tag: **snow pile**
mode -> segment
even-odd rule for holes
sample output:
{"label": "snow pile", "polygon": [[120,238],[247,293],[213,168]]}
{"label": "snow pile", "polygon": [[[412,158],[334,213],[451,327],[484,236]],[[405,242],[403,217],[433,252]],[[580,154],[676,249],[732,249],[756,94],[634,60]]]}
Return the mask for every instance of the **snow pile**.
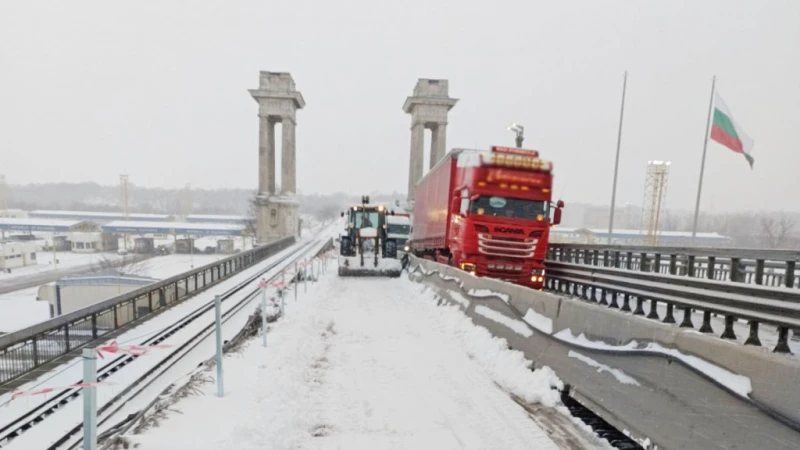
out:
{"label": "snow pile", "polygon": [[582,333],[577,336],[573,336],[571,329],[565,329],[553,335],[558,339],[582,347],[601,350],[649,352],[677,359],[704,374],[742,397],[747,398],[752,391],[752,384],[750,378],[742,375],[736,374],[724,368],[698,357],[685,354],[676,349],[670,349],[653,342],[643,345],[634,340],[625,345],[616,346],[600,341],[591,341]]}
{"label": "snow pile", "polygon": [[494,297],[499,298],[506,303],[510,302],[509,301],[509,297],[507,294],[494,292],[490,290],[486,289],[471,289],[467,292],[470,296],[482,298]]}
{"label": "snow pile", "polygon": [[639,386],[640,385],[636,379],[628,375],[620,369],[616,369],[601,363],[580,353],[573,351],[569,351],[568,356],[583,362],[592,367],[597,368],[597,373],[607,372],[611,374],[616,380],[623,384]]}
{"label": "snow pile", "polygon": [[526,322],[532,326],[536,329],[544,333],[548,334],[552,334],[553,325],[551,319],[534,311],[534,310],[529,308],[523,319]]}
{"label": "snow pile", "polygon": [[477,326],[457,308],[443,305],[440,309],[440,322],[442,329],[456,336],[461,342],[465,351],[483,367],[500,386],[531,404],[538,403],[548,407],[554,407],[560,404],[560,394],[555,388],[562,391],[564,384],[548,366],[531,372],[532,363],[524,358],[524,353],[514,350],[509,350],[506,340],[494,336],[485,328]]}
{"label": "snow pile", "polygon": [[470,301],[469,299],[468,299],[459,292],[451,290],[447,291],[449,297],[454,301],[458,303],[464,307],[465,309],[469,307]]}
{"label": "snow pile", "polygon": [[522,335],[524,337],[531,337],[533,334],[529,327],[522,322],[518,321],[482,305],[475,306],[475,313],[500,324],[505,326],[518,334]]}

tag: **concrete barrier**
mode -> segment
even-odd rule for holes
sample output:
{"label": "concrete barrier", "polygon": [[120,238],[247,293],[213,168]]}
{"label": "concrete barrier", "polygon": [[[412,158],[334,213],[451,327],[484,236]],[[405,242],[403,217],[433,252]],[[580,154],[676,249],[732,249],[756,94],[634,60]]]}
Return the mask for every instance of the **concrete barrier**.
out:
{"label": "concrete barrier", "polygon": [[[775,354],[764,348],[744,346],[700,333],[610,309],[605,306],[534,290],[492,279],[478,278],[451,267],[411,257],[410,277],[435,287],[440,296],[461,307],[474,322],[506,340],[512,348],[522,351],[538,367],[551,365],[571,388],[571,395],[617,427],[665,448],[785,448],[788,441],[800,448],[800,382],[800,361],[792,356]],[[582,358],[579,353],[614,368],[622,368],[639,380],[639,387],[624,386],[595,367],[575,363]],[[496,316],[479,307],[491,309],[504,317],[501,323]],[[531,332],[521,334],[519,325],[527,326]],[[701,422],[706,429],[697,434]],[[524,320],[526,313],[532,325]]]}

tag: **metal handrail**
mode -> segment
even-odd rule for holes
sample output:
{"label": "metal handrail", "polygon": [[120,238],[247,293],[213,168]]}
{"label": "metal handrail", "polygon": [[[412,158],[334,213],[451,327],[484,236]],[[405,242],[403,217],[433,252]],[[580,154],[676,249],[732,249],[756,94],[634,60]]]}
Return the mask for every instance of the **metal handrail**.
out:
{"label": "metal handrail", "polygon": [[[648,272],[640,272],[615,268],[551,261],[548,265],[546,288],[563,293],[578,295],[585,299],[625,311],[631,311],[629,302],[632,297],[637,301],[633,315],[644,315],[643,301],[650,301],[650,311],[647,318],[658,319],[657,302],[664,302],[667,306],[667,313],[662,322],[674,324],[673,307],[684,308],[684,317],[680,327],[693,327],[691,320],[691,310],[701,310],[704,314],[700,332],[709,333],[713,331],[710,322],[712,313],[725,315],[725,329],[722,334],[722,339],[735,339],[733,325],[736,319],[747,319],[750,324],[750,334],[745,345],[759,345],[758,328],[760,322],[776,326],[778,330],[778,341],[774,352],[789,353],[788,340],[788,330],[800,328],[800,290],[761,286],[743,283],[735,283]],[[619,306],[618,296],[624,297],[624,304]]]}
{"label": "metal handrail", "polygon": [[132,291],[23,329],[0,336],[0,384],[10,380],[22,373],[58,358],[110,332],[139,321],[235,274],[292,245],[295,241],[294,237],[289,237],[226,258]]}
{"label": "metal handrail", "polygon": [[691,256],[733,258],[742,259],[778,261],[800,261],[800,251],[787,249],[783,250],[770,250],[746,248],[724,248],[702,247],[679,247],[657,246],[636,246],[589,244],[557,243],[550,243],[549,248],[555,248],[589,250],[610,251],[655,254],[671,254]]}

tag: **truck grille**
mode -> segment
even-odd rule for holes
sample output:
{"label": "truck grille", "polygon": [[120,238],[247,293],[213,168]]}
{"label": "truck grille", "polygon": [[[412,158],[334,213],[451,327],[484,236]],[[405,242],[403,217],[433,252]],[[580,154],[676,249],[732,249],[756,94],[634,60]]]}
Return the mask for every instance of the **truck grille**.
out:
{"label": "truck grille", "polygon": [[482,233],[478,233],[478,247],[479,253],[486,255],[520,259],[531,258],[534,254],[535,249],[538,242],[538,238],[519,239],[494,237],[488,234]]}

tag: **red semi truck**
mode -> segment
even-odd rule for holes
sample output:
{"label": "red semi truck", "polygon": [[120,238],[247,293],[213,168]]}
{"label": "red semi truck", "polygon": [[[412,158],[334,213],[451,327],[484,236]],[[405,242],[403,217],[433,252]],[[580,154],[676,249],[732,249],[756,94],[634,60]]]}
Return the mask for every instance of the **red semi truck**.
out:
{"label": "red semi truck", "polygon": [[466,149],[454,149],[423,177],[416,185],[411,244],[411,249],[415,255],[458,267],[475,275],[500,279],[539,289],[544,285],[545,262],[550,226],[560,223],[563,201],[558,201],[551,215],[552,163],[539,159],[538,151],[494,146],[490,152]]}

